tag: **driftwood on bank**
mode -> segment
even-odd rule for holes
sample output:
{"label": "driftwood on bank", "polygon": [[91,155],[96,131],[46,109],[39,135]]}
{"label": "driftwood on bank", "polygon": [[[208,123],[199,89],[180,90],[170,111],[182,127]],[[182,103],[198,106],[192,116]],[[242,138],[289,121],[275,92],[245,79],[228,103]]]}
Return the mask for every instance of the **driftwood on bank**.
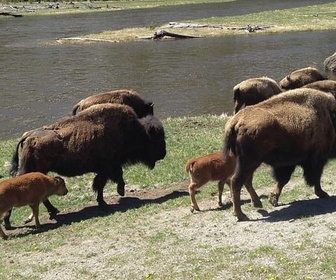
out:
{"label": "driftwood on bank", "polygon": [[196,23],[192,23],[168,22],[170,23],[164,27],[173,28],[184,28],[188,29],[201,28],[211,28],[229,30],[243,30],[247,32],[254,32],[258,30],[264,30],[268,28],[270,28],[270,26],[260,26],[256,25],[254,26],[250,25],[239,27],[228,27],[221,25],[200,24]]}
{"label": "driftwood on bank", "polygon": [[92,42],[103,42],[116,43],[120,41],[115,40],[101,39],[97,38],[93,38],[75,37],[68,37],[66,38],[60,38],[56,40],[56,42],[61,43],[63,43],[63,41],[75,41]]}
{"label": "driftwood on bank", "polygon": [[18,14],[16,14],[8,12],[0,12],[0,16],[7,16],[18,17],[22,17],[22,15]]}
{"label": "driftwood on bank", "polygon": [[165,38],[163,37],[168,37],[172,38],[181,39],[200,38],[201,38],[200,36],[190,35],[179,34],[165,31],[166,30],[160,30],[155,32],[154,32],[153,36],[141,37],[138,38],[142,39],[159,40]]}

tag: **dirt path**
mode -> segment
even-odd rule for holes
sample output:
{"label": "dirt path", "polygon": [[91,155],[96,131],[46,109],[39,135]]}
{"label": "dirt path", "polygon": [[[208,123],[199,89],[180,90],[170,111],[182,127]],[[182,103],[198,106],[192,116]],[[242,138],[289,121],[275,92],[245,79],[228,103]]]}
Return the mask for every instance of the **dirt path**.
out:
{"label": "dirt path", "polygon": [[[192,214],[188,205],[173,207],[168,204],[189,194],[186,191],[187,181],[166,188],[157,188],[146,190],[129,190],[125,198],[111,197],[107,201],[111,206],[112,215],[103,216],[94,203],[90,206],[59,215],[60,225],[48,221],[43,230],[64,235],[64,242],[59,246],[21,255],[11,254],[6,261],[8,265],[15,263],[22,275],[28,279],[165,279],[330,279],[330,272],[326,277],[322,268],[326,256],[335,257],[334,246],[336,239],[336,224],[335,220],[336,200],[335,195],[328,199],[317,199],[310,188],[290,184],[284,192],[300,188],[304,193],[298,199],[275,208],[268,206],[267,198],[268,188],[257,190],[263,201],[265,209],[256,209],[250,206],[247,194],[243,193],[243,209],[252,220],[238,223],[232,215],[232,208],[226,193],[225,206],[221,209],[216,208],[216,197],[209,197],[198,201],[203,211]],[[48,237],[39,232],[35,242],[48,243]],[[71,227],[80,227],[81,223],[86,227],[81,227],[82,235],[72,236],[71,231],[77,231]],[[11,232],[20,235],[28,234],[21,228]],[[332,182],[326,184],[325,190],[332,194]],[[150,211],[137,211],[143,207],[149,207]],[[36,278],[36,271],[40,272]]]}

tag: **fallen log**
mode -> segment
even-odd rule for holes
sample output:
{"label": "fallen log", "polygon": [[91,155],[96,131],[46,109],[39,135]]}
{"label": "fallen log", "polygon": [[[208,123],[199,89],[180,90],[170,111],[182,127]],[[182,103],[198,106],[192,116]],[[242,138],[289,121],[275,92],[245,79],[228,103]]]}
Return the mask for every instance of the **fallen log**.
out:
{"label": "fallen log", "polygon": [[21,17],[23,16],[19,14],[15,14],[8,12],[0,12],[0,16],[8,16],[17,17]]}
{"label": "fallen log", "polygon": [[56,42],[61,43],[64,41],[75,41],[98,42],[103,42],[116,43],[120,41],[115,40],[102,39],[96,38],[91,38],[75,37],[68,37],[66,38],[60,38],[56,40]]}
{"label": "fallen log", "polygon": [[166,30],[161,30],[154,32],[153,36],[141,37],[138,38],[143,39],[159,40],[164,38],[165,37],[169,37],[179,39],[199,38],[201,38],[200,36],[190,35],[179,34],[165,31]]}

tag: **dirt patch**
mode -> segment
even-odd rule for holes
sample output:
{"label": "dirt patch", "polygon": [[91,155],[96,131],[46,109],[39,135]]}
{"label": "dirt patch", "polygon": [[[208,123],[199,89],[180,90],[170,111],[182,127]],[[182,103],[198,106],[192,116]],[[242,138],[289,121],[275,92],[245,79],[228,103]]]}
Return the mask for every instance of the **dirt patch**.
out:
{"label": "dirt patch", "polygon": [[[295,200],[275,208],[268,206],[267,197],[269,188],[257,189],[265,208],[259,209],[251,207],[246,191],[242,192],[243,210],[250,217],[250,221],[238,222],[232,215],[232,206],[226,193],[224,208],[217,208],[217,196],[200,199],[199,204],[203,211],[191,214],[189,204],[175,207],[168,207],[167,204],[184,196],[188,196],[187,189],[188,182],[184,181],[167,188],[159,187],[143,190],[129,187],[125,197],[112,196],[105,198],[109,205],[107,212],[101,212],[94,202],[90,205],[83,208],[60,213],[58,217],[58,224],[54,221],[41,221],[45,224],[34,240],[47,247],[49,236],[42,233],[64,234],[64,243],[51,249],[40,249],[33,253],[25,254],[12,252],[6,259],[7,266],[15,263],[17,273],[27,278],[46,279],[119,279],[287,279],[291,276],[295,279],[331,279],[324,275],[321,262],[325,255],[330,254],[325,248],[333,248],[336,240],[336,225],[335,221],[336,197],[332,196],[328,199],[319,199],[314,196],[312,189],[307,189],[308,195],[301,195]],[[124,224],[124,217],[134,210],[155,205],[152,210],[134,214],[134,219],[125,218],[129,224]],[[89,221],[82,230],[86,233],[80,237],[71,236],[72,227],[78,227],[85,221]],[[17,235],[10,240],[31,234],[30,228],[18,228],[10,233]],[[111,224],[108,228],[102,227],[99,235],[100,220],[107,216]],[[303,187],[293,183],[285,187],[284,192]],[[308,267],[296,267],[295,263],[306,262],[312,260]],[[332,192],[332,182],[325,184],[324,190]],[[284,261],[287,269],[280,267]],[[296,270],[289,270],[292,265]],[[90,235],[91,229],[95,234]]]}

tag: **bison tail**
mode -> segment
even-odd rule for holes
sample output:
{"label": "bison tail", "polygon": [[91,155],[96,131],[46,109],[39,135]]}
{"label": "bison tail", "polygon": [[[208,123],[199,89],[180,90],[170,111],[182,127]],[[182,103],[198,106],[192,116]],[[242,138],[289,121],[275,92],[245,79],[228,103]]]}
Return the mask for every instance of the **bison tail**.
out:
{"label": "bison tail", "polygon": [[237,156],[236,145],[237,131],[236,133],[235,127],[236,126],[232,125],[228,127],[225,132],[224,145],[224,155],[228,155],[231,151],[234,155],[235,156]]}
{"label": "bison tail", "polygon": [[196,161],[190,160],[186,163],[185,169],[187,173],[191,172],[193,168],[193,166],[195,162]]}
{"label": "bison tail", "polygon": [[78,111],[79,105],[77,104],[73,107],[72,112],[72,116],[75,116],[77,113],[77,109]]}
{"label": "bison tail", "polygon": [[10,176],[14,177],[17,174],[19,165],[19,154],[18,149],[19,151],[19,146],[20,146],[23,140],[22,140],[17,144],[15,152],[13,154],[11,164],[10,172]]}

